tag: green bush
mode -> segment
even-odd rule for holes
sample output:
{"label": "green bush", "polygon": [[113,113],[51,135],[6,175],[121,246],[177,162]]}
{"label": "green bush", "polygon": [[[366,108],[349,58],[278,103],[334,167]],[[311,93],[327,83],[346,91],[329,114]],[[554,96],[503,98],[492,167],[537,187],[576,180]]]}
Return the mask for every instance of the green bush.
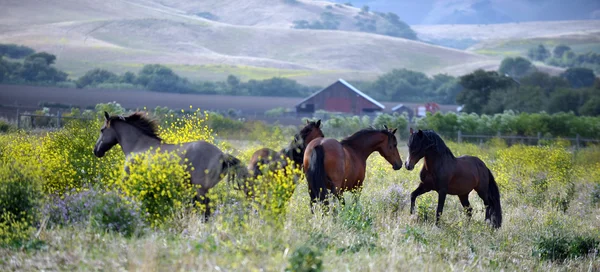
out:
{"label": "green bush", "polygon": [[316,248],[305,246],[301,246],[295,250],[292,254],[289,259],[289,264],[284,271],[313,272],[323,271],[322,252]]}
{"label": "green bush", "polygon": [[582,257],[588,254],[593,254],[597,255],[600,248],[600,239],[588,236],[552,234],[554,235],[540,237],[536,243],[536,247],[534,250],[538,255],[541,258],[545,260],[561,261],[572,258]]}

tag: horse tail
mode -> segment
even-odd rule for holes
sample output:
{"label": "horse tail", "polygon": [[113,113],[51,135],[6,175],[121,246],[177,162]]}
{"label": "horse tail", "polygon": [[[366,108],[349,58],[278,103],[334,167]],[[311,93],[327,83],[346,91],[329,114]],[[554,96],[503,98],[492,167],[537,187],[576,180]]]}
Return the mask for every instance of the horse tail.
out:
{"label": "horse tail", "polygon": [[488,168],[489,178],[488,191],[488,195],[490,206],[490,216],[492,224],[495,228],[499,228],[502,223],[502,212],[500,200],[500,194],[498,186],[493,175]]}
{"label": "horse tail", "polygon": [[224,174],[226,173],[228,176],[228,183],[233,184],[236,179],[236,174],[241,178],[243,183],[245,183],[247,178],[249,177],[249,173],[247,168],[242,164],[241,160],[240,160],[232,155],[228,154],[223,154],[222,161],[222,166],[221,173]]}
{"label": "horse tail", "polygon": [[311,197],[316,197],[318,193],[319,201],[324,201],[326,196],[326,178],[327,178],[325,170],[324,161],[324,149],[322,145],[316,145],[313,150],[309,162],[309,164],[306,175],[307,181],[311,189]]}

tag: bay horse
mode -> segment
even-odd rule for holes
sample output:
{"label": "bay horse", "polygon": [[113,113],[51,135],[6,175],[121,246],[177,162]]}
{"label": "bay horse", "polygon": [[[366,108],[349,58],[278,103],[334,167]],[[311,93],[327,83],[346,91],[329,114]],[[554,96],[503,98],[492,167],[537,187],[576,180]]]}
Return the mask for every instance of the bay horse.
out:
{"label": "bay horse", "polygon": [[366,161],[371,154],[376,151],[392,165],[394,170],[399,170],[402,166],[402,161],[398,151],[395,133],[397,129],[389,130],[385,125],[385,129],[365,128],[340,141],[333,138],[317,138],[310,142],[306,148],[303,161],[303,168],[308,184],[311,201],[310,207],[313,214],[313,203],[317,199],[327,205],[328,189],[335,196],[343,201],[342,195],[345,191],[352,190],[361,191],[366,171]]}
{"label": "bay horse", "polygon": [[502,223],[502,214],[499,189],[492,173],[482,160],[474,156],[466,156],[455,157],[440,136],[432,130],[414,132],[410,127],[410,136],[408,142],[409,155],[406,161],[406,169],[411,171],[419,160],[423,157],[424,163],[420,173],[421,184],[411,193],[411,201],[410,214],[414,214],[415,201],[417,197],[432,190],[438,191],[438,203],[436,213],[436,225],[438,224],[445,203],[446,195],[457,195],[469,218],[473,215],[468,198],[470,191],[475,190],[483,201],[486,208],[485,221],[491,223],[494,228],[499,228]]}
{"label": "bay horse", "polygon": [[175,151],[181,158],[180,164],[188,160],[187,169],[190,173],[192,184],[200,185],[193,200],[199,202],[205,206],[204,220],[210,216],[209,199],[207,193],[213,187],[228,173],[230,178],[237,173],[244,177],[248,174],[242,165],[241,161],[232,155],[223,153],[219,148],[212,144],[201,140],[179,144],[165,144],[158,134],[156,122],[147,118],[143,113],[137,112],[127,116],[111,116],[106,112],[104,112],[105,121],[100,130],[100,134],[93,150],[94,155],[99,158],[103,157],[107,151],[118,143],[125,155],[125,172],[129,174],[128,162],[132,160],[135,154],[145,152],[150,149],[155,150],[159,147],[161,151]]}
{"label": "bay horse", "polygon": [[321,125],[321,120],[315,121],[317,122],[307,120],[305,126],[295,136],[288,146],[282,149],[278,152],[272,149],[265,147],[254,152],[247,166],[248,170],[254,179],[263,174],[260,168],[261,165],[269,165],[271,170],[279,164],[282,168],[286,168],[287,163],[286,157],[292,160],[297,168],[300,169],[302,165],[304,152],[307,144],[313,140],[320,137],[325,137],[320,127]]}

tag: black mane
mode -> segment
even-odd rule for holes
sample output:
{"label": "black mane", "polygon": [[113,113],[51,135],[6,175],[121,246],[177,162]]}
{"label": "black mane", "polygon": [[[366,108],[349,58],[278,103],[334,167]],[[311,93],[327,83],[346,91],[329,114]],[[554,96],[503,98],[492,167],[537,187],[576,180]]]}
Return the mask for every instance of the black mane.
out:
{"label": "black mane", "polygon": [[155,121],[150,119],[140,112],[137,112],[125,117],[119,116],[111,116],[108,121],[109,124],[114,121],[121,121],[133,126],[140,130],[144,134],[150,137],[158,140],[162,140],[158,134],[158,125]]}
{"label": "black mane", "polygon": [[442,154],[448,154],[454,157],[453,153],[451,151],[447,146],[443,140],[435,131],[431,130],[422,130],[425,139],[426,139],[431,143],[433,144],[435,148],[437,153]]}
{"label": "black mane", "polygon": [[382,133],[386,133],[389,137],[393,137],[394,136],[391,132],[386,129],[378,129],[371,127],[370,127],[358,131],[351,135],[341,140],[340,142],[342,145],[353,146],[357,140],[360,140],[365,136],[369,134],[380,132]]}

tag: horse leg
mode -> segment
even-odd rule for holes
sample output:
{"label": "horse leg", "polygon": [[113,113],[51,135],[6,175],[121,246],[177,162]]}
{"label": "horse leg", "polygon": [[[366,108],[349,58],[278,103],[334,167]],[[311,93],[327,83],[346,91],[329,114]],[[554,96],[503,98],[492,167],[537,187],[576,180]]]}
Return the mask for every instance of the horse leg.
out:
{"label": "horse leg", "polygon": [[445,201],[447,193],[447,189],[445,188],[440,188],[438,191],[438,203],[436,211],[436,225],[440,224],[439,223],[439,220],[442,214]]}
{"label": "horse leg", "polygon": [[466,208],[466,213],[469,218],[473,217],[472,216],[472,206],[471,208],[468,198],[469,193],[464,195],[460,195],[458,196],[462,205],[465,210]]}
{"label": "horse leg", "polygon": [[429,191],[431,191],[430,190],[426,188],[424,183],[420,183],[418,187],[411,193],[411,202],[410,213],[411,215],[414,214],[414,210],[415,206],[416,198],[421,195]]}

